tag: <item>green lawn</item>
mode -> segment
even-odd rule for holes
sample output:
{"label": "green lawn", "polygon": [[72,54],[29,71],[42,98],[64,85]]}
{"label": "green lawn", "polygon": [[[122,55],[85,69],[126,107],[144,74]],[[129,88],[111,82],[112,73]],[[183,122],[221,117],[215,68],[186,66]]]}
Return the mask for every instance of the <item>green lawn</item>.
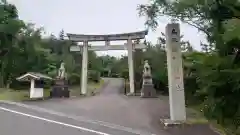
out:
{"label": "green lawn", "polygon": [[[190,125],[195,124],[206,124],[210,125],[211,128],[216,131],[222,135],[226,135],[224,130],[225,130],[224,128],[217,124],[216,123],[216,122],[208,120],[208,119],[204,117],[203,113],[201,111],[200,106],[190,106],[192,107],[187,107],[186,110],[187,119],[185,123]],[[160,99],[166,101],[168,101],[169,96],[160,96]]]}
{"label": "green lawn", "polygon": [[186,123],[189,124],[204,124],[208,123],[208,121],[201,112],[197,111],[196,108],[186,108],[187,118],[187,119]]}
{"label": "green lawn", "polygon": [[[0,92],[0,100],[4,100],[17,101],[27,100],[31,99],[29,97],[29,92],[31,91],[27,90],[19,90],[5,89],[1,89]],[[49,97],[50,93],[50,90],[48,89],[44,91],[44,97]]]}
{"label": "green lawn", "polygon": [[191,106],[193,107],[188,107],[187,110],[187,123],[190,124],[209,124],[212,129],[222,135],[235,135],[230,128],[222,127],[221,125],[217,124],[218,123],[214,120],[208,120],[207,117],[206,119],[201,111],[200,106]]}
{"label": "green lawn", "polygon": [[[0,89],[0,100],[18,101],[29,100],[30,100],[29,95],[30,90],[20,90],[4,89]],[[101,88],[104,83],[103,79],[102,81],[101,79],[99,83],[88,82],[88,89],[87,96],[94,95],[98,93],[99,93],[99,88]],[[79,96],[80,94],[80,86],[70,86],[70,92],[71,96]],[[50,96],[50,89],[46,89],[45,91],[44,89],[44,98],[46,98]]]}
{"label": "green lawn", "polygon": [[[30,90],[20,90],[4,89],[0,89],[0,100],[18,101],[29,100],[30,100],[29,95]],[[104,81],[102,80],[98,83],[94,83],[92,82],[88,83],[88,90],[87,94],[88,96],[97,94],[98,92],[99,94],[99,88],[101,88],[104,83]],[[72,86],[74,87],[70,87],[70,92],[71,96],[79,96],[80,94],[80,87],[78,86]],[[44,96],[45,98],[49,97],[50,93],[50,89],[46,89],[44,92]]]}

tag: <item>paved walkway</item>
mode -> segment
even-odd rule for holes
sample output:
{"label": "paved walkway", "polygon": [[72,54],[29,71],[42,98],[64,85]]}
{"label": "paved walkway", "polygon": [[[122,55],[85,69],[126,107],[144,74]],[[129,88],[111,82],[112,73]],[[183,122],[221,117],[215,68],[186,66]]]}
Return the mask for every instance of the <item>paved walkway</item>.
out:
{"label": "paved walkway", "polygon": [[75,119],[79,119],[113,128],[119,129],[133,133],[137,134],[144,134],[149,135],[153,134],[160,135],[203,135],[215,135],[215,133],[210,131],[209,128],[204,125],[200,125],[193,127],[189,127],[182,129],[176,128],[165,130],[160,124],[159,119],[164,117],[168,117],[169,113],[169,105],[166,100],[162,100],[158,98],[150,99],[144,99],[137,97],[127,97],[118,93],[122,87],[123,81],[120,79],[109,79],[108,85],[104,88],[100,94],[92,97],[82,98],[60,99],[47,100],[42,102],[26,102],[25,104],[36,106],[40,108],[44,108],[49,111],[63,113],[64,114]]}

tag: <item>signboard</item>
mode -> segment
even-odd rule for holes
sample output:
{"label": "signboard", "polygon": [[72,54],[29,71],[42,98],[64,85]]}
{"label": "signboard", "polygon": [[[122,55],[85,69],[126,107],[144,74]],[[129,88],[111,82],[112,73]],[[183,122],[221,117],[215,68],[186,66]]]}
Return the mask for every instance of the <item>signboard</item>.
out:
{"label": "signboard", "polygon": [[43,98],[43,90],[44,92],[43,88],[33,88],[31,89],[30,90],[30,96],[31,100],[33,98]]}

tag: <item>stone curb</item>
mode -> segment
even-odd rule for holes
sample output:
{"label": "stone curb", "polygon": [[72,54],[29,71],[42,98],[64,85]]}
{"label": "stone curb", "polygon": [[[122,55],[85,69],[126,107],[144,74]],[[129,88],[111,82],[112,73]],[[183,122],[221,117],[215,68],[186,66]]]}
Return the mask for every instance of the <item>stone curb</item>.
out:
{"label": "stone curb", "polygon": [[216,133],[220,135],[226,135],[224,134],[226,133],[222,134],[222,131],[221,130],[216,128],[211,124],[209,126],[211,130],[212,130]]}

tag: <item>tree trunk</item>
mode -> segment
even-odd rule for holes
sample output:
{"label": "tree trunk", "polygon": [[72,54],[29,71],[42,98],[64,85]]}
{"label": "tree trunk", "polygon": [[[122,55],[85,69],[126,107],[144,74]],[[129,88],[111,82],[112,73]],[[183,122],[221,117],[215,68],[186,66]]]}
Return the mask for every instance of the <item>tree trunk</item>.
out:
{"label": "tree trunk", "polygon": [[4,86],[4,65],[5,64],[1,63],[1,67],[0,76],[0,88],[3,88]]}
{"label": "tree trunk", "polygon": [[3,79],[3,75],[4,74],[0,73],[0,88],[3,88],[4,84]]}

